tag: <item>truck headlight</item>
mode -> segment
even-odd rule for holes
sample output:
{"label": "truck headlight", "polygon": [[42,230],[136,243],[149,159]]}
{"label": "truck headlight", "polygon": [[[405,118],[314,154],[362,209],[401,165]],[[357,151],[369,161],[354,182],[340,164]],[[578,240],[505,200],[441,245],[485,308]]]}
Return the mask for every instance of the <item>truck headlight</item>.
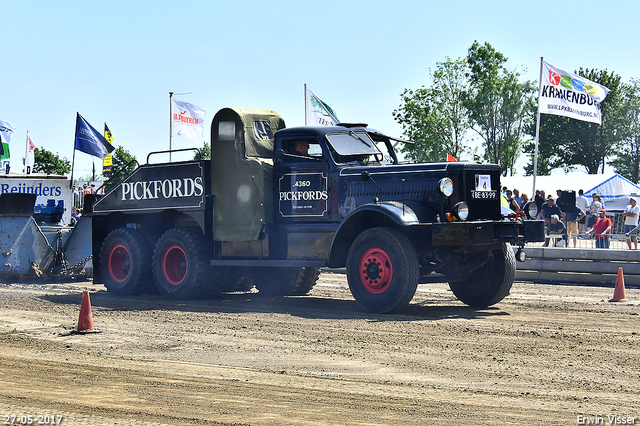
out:
{"label": "truck headlight", "polygon": [[450,178],[446,177],[448,178],[444,178],[439,181],[439,189],[442,194],[446,197],[450,197],[452,195],[453,191],[453,182]]}
{"label": "truck headlight", "polygon": [[453,211],[455,215],[459,220],[463,221],[467,220],[469,213],[469,207],[466,202],[462,201],[460,202],[459,202],[454,206]]}
{"label": "truck headlight", "polygon": [[523,209],[528,219],[537,219],[538,215],[538,208],[536,203],[532,201],[526,204]]}

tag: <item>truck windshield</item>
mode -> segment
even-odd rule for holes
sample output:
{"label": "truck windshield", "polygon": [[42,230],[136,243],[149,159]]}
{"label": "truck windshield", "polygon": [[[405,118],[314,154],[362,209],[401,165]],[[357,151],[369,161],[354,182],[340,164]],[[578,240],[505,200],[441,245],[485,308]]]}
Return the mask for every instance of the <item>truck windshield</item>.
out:
{"label": "truck windshield", "polygon": [[347,133],[341,133],[329,134],[326,136],[330,144],[336,152],[338,154],[343,156],[350,155],[363,155],[380,154],[380,152],[371,138],[366,132],[358,132],[350,131]]}

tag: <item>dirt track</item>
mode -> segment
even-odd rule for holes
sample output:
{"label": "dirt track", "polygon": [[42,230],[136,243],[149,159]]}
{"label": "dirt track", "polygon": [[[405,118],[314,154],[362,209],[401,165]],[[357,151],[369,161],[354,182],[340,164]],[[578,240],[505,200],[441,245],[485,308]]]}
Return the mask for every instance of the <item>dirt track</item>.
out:
{"label": "dirt track", "polygon": [[[210,301],[172,302],[157,296],[115,297],[90,282],[67,284],[25,283],[0,285],[0,416],[0,424],[7,419],[17,425],[29,415],[45,420],[61,415],[65,425],[150,424],[353,425],[502,424],[578,424],[579,416],[600,416],[609,425],[607,416],[635,417],[635,424],[640,424],[640,290],[626,288],[630,304],[609,303],[614,288],[553,286],[516,283],[510,296],[492,309],[472,310],[456,300],[445,284],[421,285],[408,310],[401,315],[378,315],[366,313],[351,299],[344,275],[326,273],[309,297],[268,298],[253,294],[232,294]],[[103,333],[84,335],[71,334],[77,326],[82,290],[90,289],[94,323]]]}

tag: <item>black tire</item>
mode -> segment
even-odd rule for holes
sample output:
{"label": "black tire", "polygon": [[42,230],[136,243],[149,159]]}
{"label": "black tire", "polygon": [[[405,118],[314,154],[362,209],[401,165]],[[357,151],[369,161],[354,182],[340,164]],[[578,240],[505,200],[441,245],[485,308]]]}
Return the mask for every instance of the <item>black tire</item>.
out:
{"label": "black tire", "polygon": [[118,228],[111,231],[104,240],[100,253],[100,270],[105,286],[109,292],[119,295],[136,295],[144,293],[154,284],[151,275],[151,250],[144,236],[138,230],[125,228]]}
{"label": "black tire", "polygon": [[254,285],[253,279],[247,269],[243,267],[231,267],[217,266],[210,269],[210,274],[218,280],[219,286],[221,292],[246,292],[251,290]]}
{"label": "black tire", "polygon": [[297,287],[292,295],[297,295],[301,296],[306,295],[310,292],[317,282],[319,278],[320,271],[319,268],[312,268],[304,267],[298,282]]}
{"label": "black tire", "polygon": [[297,291],[300,279],[303,273],[303,268],[285,267],[260,267],[254,269],[252,273],[252,279],[260,294],[271,296],[281,296],[294,295]]}
{"label": "black tire", "polygon": [[155,248],[153,258],[153,274],[161,294],[173,299],[194,299],[211,293],[212,282],[208,278],[206,273],[209,269],[204,252],[204,239],[199,229],[189,228],[174,228],[165,232],[158,241]]}
{"label": "black tire", "polygon": [[503,243],[500,248],[487,253],[488,259],[487,263],[475,270],[464,280],[449,282],[450,288],[456,297],[464,303],[472,307],[485,307],[493,305],[501,301],[509,294],[515,278],[516,264],[515,256],[509,244]]}
{"label": "black tire", "polygon": [[420,267],[415,249],[407,237],[399,231],[389,228],[373,228],[365,231],[358,236],[350,248],[347,259],[347,278],[352,295],[359,304],[369,311],[377,313],[387,313],[396,312],[406,307],[414,296],[418,283]]}

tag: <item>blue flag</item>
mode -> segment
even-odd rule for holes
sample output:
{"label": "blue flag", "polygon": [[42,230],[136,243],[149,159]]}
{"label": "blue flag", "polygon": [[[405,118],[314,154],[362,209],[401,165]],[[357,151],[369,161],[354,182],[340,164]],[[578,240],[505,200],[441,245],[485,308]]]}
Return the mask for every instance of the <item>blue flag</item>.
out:
{"label": "blue flag", "polygon": [[115,149],[95,128],[93,128],[78,112],[77,116],[75,140],[75,149],[81,151],[90,155],[98,157],[102,159]]}

